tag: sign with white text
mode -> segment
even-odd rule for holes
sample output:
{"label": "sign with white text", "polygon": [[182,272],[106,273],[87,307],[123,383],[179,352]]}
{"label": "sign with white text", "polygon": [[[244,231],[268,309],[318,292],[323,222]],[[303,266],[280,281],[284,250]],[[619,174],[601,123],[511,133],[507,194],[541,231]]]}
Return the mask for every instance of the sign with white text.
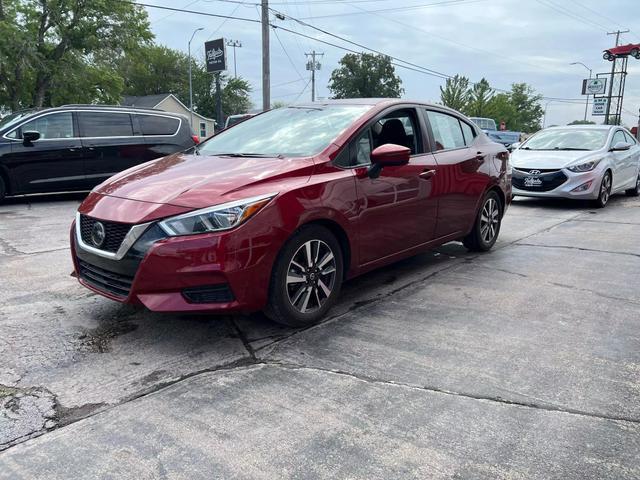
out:
{"label": "sign with white text", "polygon": [[603,97],[599,98],[594,98],[593,106],[592,115],[596,116],[599,115],[601,116],[606,115],[606,111],[608,103],[608,98],[606,97]]}
{"label": "sign with white text", "polygon": [[205,55],[207,71],[211,73],[226,71],[226,45],[223,37],[218,39],[205,42]]}

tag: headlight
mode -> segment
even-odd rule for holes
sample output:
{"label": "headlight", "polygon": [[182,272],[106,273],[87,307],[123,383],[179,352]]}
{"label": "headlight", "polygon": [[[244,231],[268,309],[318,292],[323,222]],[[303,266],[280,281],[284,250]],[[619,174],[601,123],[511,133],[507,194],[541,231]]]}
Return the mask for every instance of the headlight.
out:
{"label": "headlight", "polygon": [[238,226],[253,216],[275,197],[277,193],[264,195],[218,205],[180,215],[161,221],[159,225],[167,235],[172,236],[186,235],[227,230]]}
{"label": "headlight", "polygon": [[580,164],[567,167],[567,169],[573,172],[579,173],[591,171],[596,168],[596,167],[602,159],[598,159],[596,160],[595,160]]}

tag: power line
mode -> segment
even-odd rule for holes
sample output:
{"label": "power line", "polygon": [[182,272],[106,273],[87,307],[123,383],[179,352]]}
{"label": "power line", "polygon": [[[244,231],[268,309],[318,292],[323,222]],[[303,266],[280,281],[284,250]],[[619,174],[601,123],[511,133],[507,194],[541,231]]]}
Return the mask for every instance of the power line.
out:
{"label": "power line", "polygon": [[[272,9],[269,9],[304,26],[317,30],[324,34],[364,49],[384,56],[394,60],[393,65],[420,73],[443,79],[451,79],[453,76],[395,57],[332,33],[303,21]],[[124,3],[165,10],[174,11],[219,18],[223,18],[254,23],[263,23],[259,20],[243,17],[237,17],[230,15],[215,14],[191,10],[135,2],[131,0],[117,0]],[[344,46],[340,45],[317,38],[278,25],[268,24],[272,27],[327,45],[359,55],[362,53]],[[545,99],[565,102],[569,103],[574,102],[581,102],[584,100],[578,99],[569,99],[543,96],[542,98]],[[497,88],[493,88],[494,91],[509,93],[509,90]],[[478,82],[468,82],[473,86]],[[230,0],[229,3],[237,3]]]}
{"label": "power line", "polygon": [[596,22],[590,20],[585,17],[579,15],[555,3],[550,0],[535,0],[542,5],[552,9],[584,24],[586,24],[592,27],[596,27],[605,31],[607,31],[607,27],[603,25]]}
{"label": "power line", "polygon": [[278,42],[293,68],[300,79],[304,79],[302,75],[299,71],[296,65],[292,59],[287,51],[278,35],[277,30],[276,28],[272,28]]}

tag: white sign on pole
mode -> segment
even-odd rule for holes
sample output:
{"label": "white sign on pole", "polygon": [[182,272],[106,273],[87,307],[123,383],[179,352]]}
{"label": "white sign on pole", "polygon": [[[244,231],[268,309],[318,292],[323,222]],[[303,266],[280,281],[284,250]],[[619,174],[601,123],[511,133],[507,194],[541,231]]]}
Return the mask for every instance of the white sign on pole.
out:
{"label": "white sign on pole", "polygon": [[587,79],[583,80],[583,88],[582,95],[595,95],[604,94],[606,89],[606,79],[595,78],[591,79]]}
{"label": "white sign on pole", "polygon": [[594,98],[593,106],[592,115],[596,116],[599,115],[606,115],[606,111],[608,103],[608,98],[604,97],[599,97],[601,98]]}

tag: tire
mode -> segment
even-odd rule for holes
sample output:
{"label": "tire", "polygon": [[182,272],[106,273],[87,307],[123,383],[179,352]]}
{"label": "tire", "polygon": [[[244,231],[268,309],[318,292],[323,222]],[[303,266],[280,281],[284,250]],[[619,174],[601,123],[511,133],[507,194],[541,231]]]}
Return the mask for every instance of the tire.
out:
{"label": "tire", "polygon": [[612,187],[612,180],[611,173],[607,170],[603,176],[600,184],[600,188],[598,198],[594,202],[594,206],[597,208],[604,208],[610,199]]}
{"label": "tire", "polygon": [[635,188],[629,189],[625,191],[625,192],[627,196],[636,197],[640,196],[640,173],[639,171],[637,178]]}
{"label": "tire", "polygon": [[640,57],[640,49],[636,48],[635,48],[630,51],[630,55],[633,57],[638,58]]}
{"label": "tire", "polygon": [[0,177],[0,203],[2,202],[6,194],[6,185],[1,175]]}
{"label": "tire", "polygon": [[340,293],[344,270],[342,250],[336,237],[327,229],[319,225],[311,225],[299,229],[286,243],[279,254],[272,271],[269,290],[269,301],[264,313],[275,322],[292,327],[300,327],[312,325],[320,321],[335,303]]}
{"label": "tire", "polygon": [[490,250],[495,243],[498,237],[501,225],[503,207],[498,194],[494,191],[489,191],[484,197],[473,227],[471,233],[462,240],[463,245],[470,251],[483,252]]}

